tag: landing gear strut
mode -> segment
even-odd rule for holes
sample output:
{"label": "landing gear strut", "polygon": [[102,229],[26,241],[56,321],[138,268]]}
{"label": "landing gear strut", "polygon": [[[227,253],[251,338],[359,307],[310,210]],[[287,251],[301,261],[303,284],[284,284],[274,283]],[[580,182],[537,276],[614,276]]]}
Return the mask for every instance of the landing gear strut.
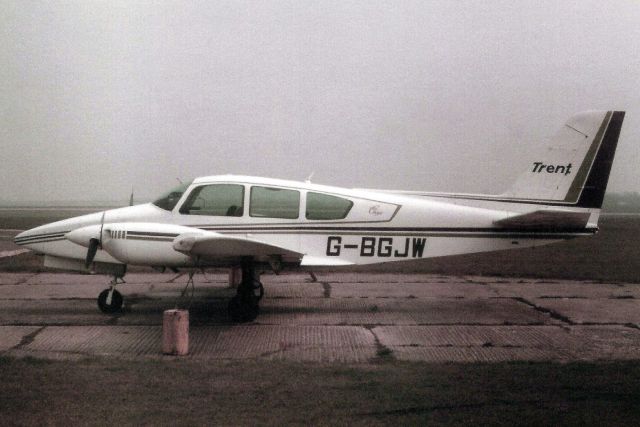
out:
{"label": "landing gear strut", "polygon": [[228,312],[232,321],[237,322],[247,322],[255,320],[259,312],[259,302],[262,298],[264,294],[264,288],[260,280],[260,274],[256,269],[254,263],[250,260],[243,260],[241,267],[242,269],[242,280],[237,289],[237,294],[230,301],[228,305]]}
{"label": "landing gear strut", "polygon": [[114,277],[110,284],[109,288],[104,290],[99,294],[98,299],[98,306],[103,313],[111,314],[120,312],[122,309],[124,300],[122,294],[115,289],[115,286],[119,283],[124,283],[124,280]]}

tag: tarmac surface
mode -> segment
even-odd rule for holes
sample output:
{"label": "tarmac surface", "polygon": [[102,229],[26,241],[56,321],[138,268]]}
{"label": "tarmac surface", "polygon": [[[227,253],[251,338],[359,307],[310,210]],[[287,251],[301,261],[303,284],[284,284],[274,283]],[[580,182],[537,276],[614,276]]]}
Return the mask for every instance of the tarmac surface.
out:
{"label": "tarmac surface", "polygon": [[318,281],[314,283],[307,274],[263,275],[265,294],[258,319],[252,323],[232,324],[226,316],[227,301],[236,291],[228,286],[228,275],[219,273],[196,274],[194,295],[180,296],[188,278],[171,274],[131,273],[125,277],[127,283],[117,287],[125,298],[125,311],[117,315],[105,315],[97,308],[96,297],[109,281],[106,276],[44,273],[0,273],[0,354],[67,359],[101,356],[129,358],[162,358],[161,345],[163,310],[178,307],[190,310],[190,357],[204,359],[276,359],[333,362],[366,362],[382,358],[428,362],[561,361],[627,360],[640,358],[640,284],[621,284],[464,276],[443,276],[423,274],[316,273]]}

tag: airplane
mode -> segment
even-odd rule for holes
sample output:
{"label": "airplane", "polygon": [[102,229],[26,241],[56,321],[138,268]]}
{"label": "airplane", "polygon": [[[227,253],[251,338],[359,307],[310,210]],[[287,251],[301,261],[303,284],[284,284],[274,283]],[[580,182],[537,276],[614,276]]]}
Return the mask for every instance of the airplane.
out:
{"label": "airplane", "polygon": [[44,255],[44,266],[113,275],[112,284],[98,296],[98,306],[105,314],[122,311],[123,297],[116,289],[131,264],[164,269],[201,269],[207,267],[236,268],[242,272],[236,295],[228,302],[228,314],[233,321],[246,322],[256,319],[264,289],[259,275],[266,270],[307,269],[406,261],[433,257],[530,247],[595,234],[605,192],[624,116],[624,111],[589,111],[573,115],[551,139],[548,148],[538,156],[529,159],[522,174],[506,192],[500,195],[457,194],[409,191],[350,189],[277,179],[228,175],[200,177],[171,190],[153,202],[75,217],[27,230],[15,236],[15,243]]}

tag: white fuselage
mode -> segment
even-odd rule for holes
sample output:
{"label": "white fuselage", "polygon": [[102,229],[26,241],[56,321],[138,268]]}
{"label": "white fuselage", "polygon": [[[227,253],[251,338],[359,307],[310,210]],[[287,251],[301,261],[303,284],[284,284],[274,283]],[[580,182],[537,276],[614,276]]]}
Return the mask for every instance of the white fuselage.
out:
{"label": "white fuselage", "polygon": [[[18,243],[40,253],[62,259],[84,260],[88,251],[81,235],[74,239],[71,232],[82,229],[95,234],[102,227],[102,248],[96,252],[95,262],[107,263],[177,267],[194,265],[193,257],[175,250],[174,239],[180,234],[213,232],[282,247],[301,254],[298,259],[286,259],[286,264],[302,266],[334,266],[390,262],[539,245],[580,235],[593,234],[598,210],[582,210],[590,218],[584,230],[517,229],[496,225],[498,221],[536,209],[534,204],[447,198],[440,195],[410,195],[364,190],[345,189],[298,182],[240,176],[214,176],[197,179],[190,185],[171,210],[162,209],[152,203],[110,210],[103,213],[90,214],[53,223],[29,230],[15,238]],[[236,210],[233,215],[211,214],[201,205],[190,212],[184,212],[185,203],[194,203],[189,194],[198,187],[217,184],[232,185],[242,189],[242,212]],[[258,210],[258,198],[252,200],[254,187],[285,190],[298,197],[296,206],[278,218]],[[323,212],[309,213],[317,199],[328,198],[350,206],[344,218],[326,219]],[[219,265],[226,261],[222,259],[208,264]]]}

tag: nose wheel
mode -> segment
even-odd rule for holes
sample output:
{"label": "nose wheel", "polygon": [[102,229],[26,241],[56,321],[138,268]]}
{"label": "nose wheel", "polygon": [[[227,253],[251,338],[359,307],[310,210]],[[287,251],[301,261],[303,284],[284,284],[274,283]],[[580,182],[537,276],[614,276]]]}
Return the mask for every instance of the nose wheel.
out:
{"label": "nose wheel", "polygon": [[105,289],[99,294],[98,299],[98,306],[102,312],[110,314],[120,312],[123,306],[123,297],[120,292],[114,289]]}
{"label": "nose wheel", "polygon": [[119,283],[125,283],[121,278],[119,282],[117,277],[112,280],[109,288],[102,291],[99,295],[97,300],[99,309],[104,313],[110,314],[117,313],[122,311],[124,299],[121,293],[114,288]]}

